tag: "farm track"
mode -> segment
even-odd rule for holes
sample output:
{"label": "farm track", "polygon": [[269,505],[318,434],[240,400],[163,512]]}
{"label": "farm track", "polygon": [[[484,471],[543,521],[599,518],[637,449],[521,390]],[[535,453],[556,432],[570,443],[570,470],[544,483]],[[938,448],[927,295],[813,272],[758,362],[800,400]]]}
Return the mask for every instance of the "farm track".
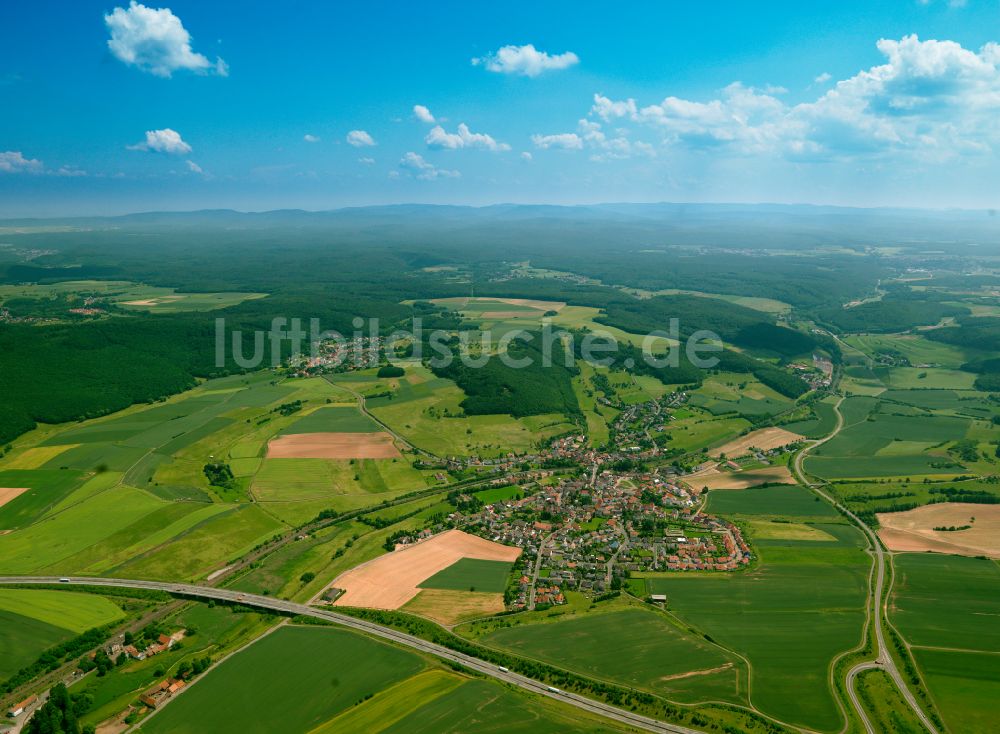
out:
{"label": "farm track", "polygon": [[885,642],[883,626],[884,605],[883,598],[886,592],[885,551],[876,533],[847,508],[822,489],[823,485],[809,482],[802,466],[804,459],[811,450],[833,439],[844,427],[844,417],[840,410],[843,396],[833,405],[837,418],[837,423],[832,432],[822,439],[816,440],[797,454],[794,461],[794,474],[800,482],[852,521],[864,534],[870,545],[874,561],[874,585],[870,584],[866,607],[868,623],[874,631],[876,658],[872,660],[858,663],[848,671],[845,682],[852,705],[869,734],[875,734],[867,715],[860,703],[853,686],[856,676],[865,669],[880,669],[888,673],[908,705],[929,733],[938,734],[937,729],[923,710],[906,684]]}
{"label": "farm track", "polygon": [[698,734],[697,730],[664,722],[634,713],[573,693],[556,689],[538,681],[498,667],[477,658],[387,627],[345,615],[275,598],[233,591],[228,589],[185,584],[140,580],[79,577],[65,581],[57,577],[35,576],[2,576],[0,585],[34,584],[94,586],[154,590],[195,599],[213,599],[286,614],[299,615],[334,623],[464,666],[480,674],[583,710],[641,730],[669,734]]}
{"label": "farm track", "polygon": [[323,377],[329,384],[350,394],[356,399],[358,407],[361,413],[373,421],[393,437],[393,439],[411,451],[429,458],[437,459],[441,458],[426,450],[420,448],[414,445],[367,409],[365,396],[345,385],[337,383],[325,376]]}

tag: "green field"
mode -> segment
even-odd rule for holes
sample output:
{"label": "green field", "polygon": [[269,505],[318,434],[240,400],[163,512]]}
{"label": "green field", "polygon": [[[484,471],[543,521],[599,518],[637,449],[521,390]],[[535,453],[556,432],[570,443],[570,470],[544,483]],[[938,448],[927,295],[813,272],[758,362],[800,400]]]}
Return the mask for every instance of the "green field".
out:
{"label": "green field", "polygon": [[70,304],[74,306],[82,305],[82,296],[97,296],[128,310],[167,313],[195,311],[206,311],[233,306],[248,300],[263,298],[268,294],[244,292],[208,292],[200,293],[178,292],[172,288],[159,287],[126,281],[77,280],[52,284],[12,285],[0,285],[0,303],[7,299],[18,298],[47,299],[57,295],[75,296],[81,303]]}
{"label": "green field", "polygon": [[466,558],[462,558],[455,563],[421,582],[420,588],[501,593],[505,590],[512,564],[507,562]]}
{"label": "green field", "polygon": [[780,427],[810,438],[822,438],[831,433],[836,426],[836,414],[833,404],[826,402],[817,402],[811,406],[811,416],[806,419],[783,425]]}
{"label": "green field", "polygon": [[323,432],[342,432],[353,433],[376,432],[383,430],[380,426],[362,413],[356,408],[352,406],[334,406],[320,408],[311,413],[300,418],[283,431],[284,434],[318,433]]}
{"label": "green field", "polygon": [[113,575],[126,578],[163,579],[197,579],[225,565],[231,559],[248,552],[256,545],[273,536],[285,526],[257,506],[244,505],[228,512],[217,515],[160,545],[112,569]]}
{"label": "green field", "polygon": [[690,404],[704,409],[715,416],[734,413],[743,416],[768,416],[787,410],[792,404],[789,400],[750,376],[727,373],[723,373],[706,379],[702,386],[690,394]]}
{"label": "green field", "polygon": [[894,556],[895,577],[891,621],[912,645],[973,650],[1000,650],[1000,626],[995,622],[1000,610],[1000,567],[995,561],[935,554],[906,554]]}
{"label": "green field", "polygon": [[105,676],[90,675],[80,678],[69,688],[72,694],[87,694],[93,698],[93,706],[82,718],[82,724],[96,725],[133,704],[139,696],[164,679],[165,675],[173,675],[181,663],[208,656],[216,660],[248,643],[272,626],[273,622],[256,613],[233,614],[228,608],[220,606],[212,607],[205,604],[191,604],[164,618],[162,625],[165,630],[185,629],[188,633],[181,645],[141,661],[133,660],[115,668]]}
{"label": "green field", "polygon": [[837,517],[836,510],[807,489],[797,486],[773,486],[771,487],[759,487],[742,490],[716,490],[709,493],[707,511],[724,516],[737,515],[773,515],[798,518],[805,517]]}
{"label": "green field", "polygon": [[932,554],[900,554],[894,557],[895,578],[890,609],[890,621],[913,648],[913,656],[935,703],[953,732],[994,732],[997,712],[996,702],[1000,694],[1000,628],[996,621],[1000,613],[1000,567],[996,562],[982,559]]}
{"label": "green field", "polygon": [[988,652],[962,652],[917,648],[913,654],[937,708],[952,731],[973,734],[991,734],[997,730],[998,701],[1000,697],[1000,656],[995,649]]}
{"label": "green field", "polygon": [[0,682],[34,661],[45,650],[63,642],[84,631],[123,619],[125,615],[119,607],[106,597],[77,593],[37,589],[0,589]]}
{"label": "green field", "polygon": [[828,670],[834,656],[860,644],[870,560],[861,549],[861,535],[847,526],[823,526],[828,532],[840,527],[837,544],[775,539],[760,543],[760,564],[746,573],[656,577],[647,579],[649,592],[666,594],[668,607],[684,621],[722,645],[747,657],[752,668],[751,701],[761,710],[784,721],[825,731],[837,730],[842,721],[829,686]]}
{"label": "green field", "polygon": [[[946,444],[966,438],[973,425],[969,419],[957,416],[919,411],[897,401],[901,391],[892,391],[893,401],[864,397],[852,397],[844,401],[841,407],[844,418],[844,427],[834,438],[818,447],[805,459],[805,469],[813,475],[829,479],[860,477],[881,477],[962,473],[963,467],[946,451]],[[904,395],[914,391],[903,391]]]}
{"label": "green field", "polygon": [[19,670],[35,661],[42,652],[71,638],[73,634],[67,629],[35,619],[0,609],[0,681],[5,680]]}
{"label": "green field", "polygon": [[386,728],[368,729],[364,734],[375,731],[385,734],[447,734],[461,732],[474,732],[478,734],[536,734],[540,732],[558,732],[568,734],[584,734],[624,731],[609,720],[596,718],[569,707],[542,699],[484,680],[470,680],[455,690],[419,706],[405,717]]}
{"label": "green field", "polygon": [[908,335],[883,335],[865,334],[863,335],[851,335],[844,338],[847,343],[870,356],[879,351],[896,351],[902,354],[913,364],[933,364],[945,367],[957,367],[968,359],[961,350],[945,343],[932,341],[920,336]]}
{"label": "green field", "polygon": [[0,529],[13,529],[25,527],[41,517],[46,511],[55,506],[83,483],[83,474],[77,471],[63,470],[32,469],[0,471],[0,487],[11,488],[28,488],[29,490],[0,507]]}
{"label": "green field", "polygon": [[291,734],[309,732],[368,696],[418,673],[426,665],[419,656],[346,630],[310,627],[282,627],[227,660],[142,726],[143,732],[181,734],[188,732],[287,732]]}
{"label": "green field", "polygon": [[[574,427],[560,414],[547,414],[517,419],[507,415],[465,415],[460,405],[466,394],[451,380],[428,377],[429,373],[421,367],[407,367],[408,378],[399,380],[399,386],[391,398],[370,399],[366,404],[372,414],[417,447],[442,456],[475,454],[486,457],[495,457],[511,451],[526,451],[547,437],[564,433]],[[410,372],[420,381],[410,383]]]}
{"label": "green field", "polygon": [[537,659],[576,671],[586,676],[644,689],[683,702],[721,700],[746,704],[746,670],[738,659],[679,626],[660,613],[633,607],[614,610],[562,615],[558,621],[546,621],[542,616],[533,624],[516,622],[485,635],[480,641],[527,657]]}

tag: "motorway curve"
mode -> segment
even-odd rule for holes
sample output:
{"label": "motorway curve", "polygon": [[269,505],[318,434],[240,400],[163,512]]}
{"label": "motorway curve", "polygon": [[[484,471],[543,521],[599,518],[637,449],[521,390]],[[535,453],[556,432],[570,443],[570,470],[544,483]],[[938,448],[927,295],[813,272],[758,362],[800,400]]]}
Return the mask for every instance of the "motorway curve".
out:
{"label": "motorway curve", "polygon": [[0,576],[0,585],[27,584],[61,584],[155,590],[194,598],[222,600],[256,608],[310,617],[342,625],[464,666],[479,673],[526,690],[642,730],[667,734],[699,734],[696,730],[663,722],[631,712],[573,693],[553,688],[545,684],[470,656],[387,627],[338,613],[270,597],[217,588],[189,584],[125,579],[78,577],[67,580],[63,577],[29,576]]}

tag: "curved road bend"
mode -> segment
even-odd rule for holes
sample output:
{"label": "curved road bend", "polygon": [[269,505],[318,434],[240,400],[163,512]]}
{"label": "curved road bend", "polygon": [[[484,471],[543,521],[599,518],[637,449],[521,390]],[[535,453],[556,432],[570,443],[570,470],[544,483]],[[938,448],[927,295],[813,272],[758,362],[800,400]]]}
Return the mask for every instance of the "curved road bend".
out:
{"label": "curved road bend", "polygon": [[390,628],[345,615],[279,599],[225,589],[188,584],[122,579],[78,577],[62,582],[60,577],[28,576],[0,576],[0,585],[23,584],[56,584],[100,586],[155,590],[197,598],[222,600],[257,608],[310,617],[336,623],[462,665],[479,673],[526,690],[642,730],[666,734],[700,734],[697,730],[667,723],[618,708],[577,694],[556,689],[527,677],[505,670],[479,659]]}
{"label": "curved road bend", "polygon": [[844,418],[839,407],[845,398],[841,398],[834,406],[838,423],[829,435],[812,443],[797,454],[794,463],[795,474],[801,483],[813,491],[853,521],[865,534],[871,545],[875,560],[875,584],[874,593],[869,587],[869,607],[875,611],[871,619],[875,633],[876,649],[876,660],[856,665],[847,673],[847,686],[851,701],[869,734],[875,734],[865,713],[862,709],[853,688],[853,679],[861,670],[878,667],[888,673],[910,707],[929,733],[938,734],[937,730],[918,703],[905,682],[885,642],[882,624],[883,605],[882,600],[885,587],[885,552],[877,534],[850,510],[821,489],[820,485],[808,482],[802,464],[808,452],[834,438],[844,426]]}

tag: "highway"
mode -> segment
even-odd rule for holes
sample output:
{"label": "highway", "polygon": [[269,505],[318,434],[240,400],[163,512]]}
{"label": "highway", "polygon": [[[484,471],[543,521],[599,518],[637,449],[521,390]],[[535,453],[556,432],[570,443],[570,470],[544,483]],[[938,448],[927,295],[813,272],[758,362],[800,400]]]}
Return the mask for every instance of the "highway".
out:
{"label": "highway", "polygon": [[845,398],[841,397],[834,407],[838,422],[833,431],[825,437],[812,443],[797,454],[794,461],[795,473],[800,482],[817,494],[854,522],[865,534],[872,548],[875,564],[875,579],[874,590],[869,589],[870,617],[875,634],[876,650],[876,659],[855,665],[847,674],[847,687],[851,701],[869,734],[875,733],[856,696],[853,686],[855,675],[866,669],[881,669],[888,673],[909,706],[929,733],[938,734],[937,730],[918,703],[905,682],[885,642],[882,624],[883,606],[882,598],[885,590],[885,552],[878,536],[872,529],[852,512],[815,484],[808,481],[803,469],[803,461],[808,452],[834,438],[843,427],[845,421],[839,407]]}
{"label": "highway", "polygon": [[250,607],[315,618],[348,627],[464,666],[481,674],[638,729],[667,734],[699,734],[697,730],[667,723],[631,712],[573,693],[559,690],[537,681],[470,656],[387,627],[342,614],[284,600],[226,589],[187,584],[125,579],[78,577],[64,581],[62,577],[36,576],[0,576],[0,586],[19,584],[41,584],[95,586],[155,590],[193,598],[222,600]]}

